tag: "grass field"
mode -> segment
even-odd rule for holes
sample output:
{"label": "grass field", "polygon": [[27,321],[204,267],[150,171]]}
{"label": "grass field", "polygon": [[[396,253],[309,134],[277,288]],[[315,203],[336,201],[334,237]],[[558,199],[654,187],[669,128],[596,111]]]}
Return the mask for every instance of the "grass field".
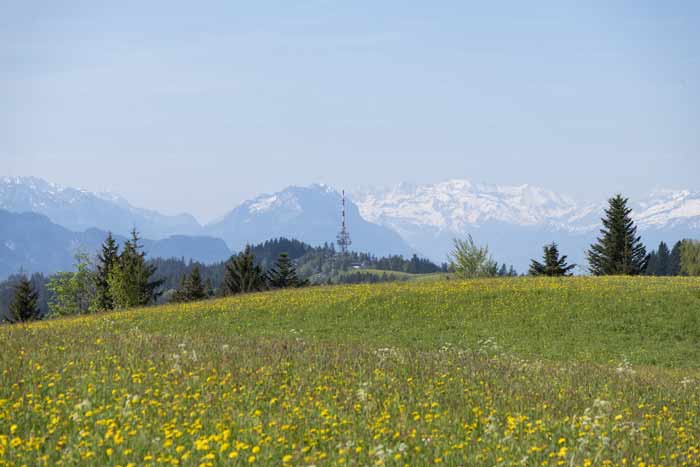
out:
{"label": "grass field", "polygon": [[606,278],[535,279],[517,278],[312,288],[256,294],[193,304],[177,305],[0,328],[0,465],[132,465],[423,465],[432,464],[482,466],[653,466],[700,465],[700,279]]}
{"label": "grass field", "polygon": [[386,275],[399,281],[424,282],[430,282],[444,280],[448,280],[454,276],[453,274],[443,273],[419,274],[414,274],[397,271],[392,271],[365,268],[351,269],[344,274],[352,274],[357,272],[373,274],[379,276]]}

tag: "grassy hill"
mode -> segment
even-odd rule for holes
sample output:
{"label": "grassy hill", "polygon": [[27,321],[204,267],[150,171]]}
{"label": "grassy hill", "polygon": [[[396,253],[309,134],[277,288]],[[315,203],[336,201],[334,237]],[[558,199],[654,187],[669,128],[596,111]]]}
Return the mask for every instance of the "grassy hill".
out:
{"label": "grassy hill", "polygon": [[448,280],[453,277],[453,274],[443,273],[416,274],[399,271],[384,270],[367,268],[361,268],[359,269],[352,269],[340,273],[339,276],[351,275],[356,273],[369,274],[374,275],[380,278],[384,276],[388,276],[393,281],[424,282],[430,282],[442,280]]}
{"label": "grassy hill", "polygon": [[0,465],[7,465],[365,465],[645,465],[700,465],[700,279],[610,278],[443,280],[430,282],[314,288],[263,293],[192,304],[177,305],[0,328]]}

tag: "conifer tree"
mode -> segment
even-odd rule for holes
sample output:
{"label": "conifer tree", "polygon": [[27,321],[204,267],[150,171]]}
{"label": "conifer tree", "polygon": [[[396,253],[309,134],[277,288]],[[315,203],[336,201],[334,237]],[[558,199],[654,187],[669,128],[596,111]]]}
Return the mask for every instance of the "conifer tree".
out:
{"label": "conifer tree", "polygon": [[657,266],[658,260],[656,251],[655,250],[649,253],[646,267],[644,271],[644,275],[653,276],[657,276]]}
{"label": "conifer tree", "polygon": [[656,276],[665,276],[669,275],[669,270],[670,250],[665,242],[661,241],[656,254]]}
{"label": "conifer tree", "polygon": [[681,271],[681,252],[682,242],[678,241],[674,246],[671,251],[669,258],[668,271],[668,275],[672,276],[676,276],[680,275]]}
{"label": "conifer tree", "polygon": [[153,280],[152,277],[156,271],[157,267],[146,262],[138,233],[135,228],[132,232],[132,238],[126,241],[118,260],[111,270],[109,278],[109,291],[112,297],[115,309],[123,309],[151,304],[157,299],[160,294],[158,290],[163,283],[163,280]]}
{"label": "conifer tree", "polygon": [[265,278],[261,267],[255,263],[255,259],[250,246],[248,245],[243,252],[236,256],[234,256],[225,264],[226,270],[224,281],[224,286],[226,294],[234,294],[251,292],[263,290],[265,287]]}
{"label": "conifer tree", "polygon": [[183,275],[180,284],[173,297],[173,301],[180,302],[187,302],[201,300],[208,296],[201,278],[201,274],[199,265],[195,264],[191,272],[188,276]]}
{"label": "conifer tree", "polygon": [[567,257],[566,255],[560,257],[557,244],[554,242],[543,247],[544,252],[543,259],[543,264],[533,259],[529,270],[529,274],[535,276],[568,276],[573,275],[569,272],[577,266],[575,264],[569,265],[566,263]]}
{"label": "conifer tree", "polygon": [[23,275],[15,287],[15,296],[9,308],[10,314],[8,321],[14,323],[26,322],[40,319],[40,312],[37,305],[38,295],[29,279]]}
{"label": "conifer tree", "polygon": [[277,288],[298,287],[307,285],[307,281],[300,279],[297,274],[295,266],[289,258],[288,253],[281,253],[275,265],[267,274],[267,281],[270,288]]}
{"label": "conifer tree", "polygon": [[101,248],[101,252],[98,256],[98,260],[96,268],[96,276],[95,280],[96,286],[96,305],[99,310],[110,310],[114,309],[114,305],[112,297],[110,293],[109,280],[110,275],[119,258],[119,248],[110,231],[107,237]]}
{"label": "conifer tree", "polygon": [[508,271],[507,267],[505,263],[503,263],[500,268],[497,276],[504,277],[508,276]]}
{"label": "conifer tree", "polygon": [[587,253],[590,272],[594,275],[637,275],[643,273],[646,267],[648,259],[645,248],[641,241],[641,237],[637,236],[637,228],[630,216],[632,209],[627,207],[628,199],[618,194],[609,200],[609,206],[605,212],[606,216],[602,220],[603,226],[601,234],[596,243],[591,246]]}
{"label": "conifer tree", "polygon": [[188,296],[189,300],[200,300],[205,299],[207,295],[204,284],[202,281],[200,269],[199,265],[195,263],[189,277],[187,286]]}

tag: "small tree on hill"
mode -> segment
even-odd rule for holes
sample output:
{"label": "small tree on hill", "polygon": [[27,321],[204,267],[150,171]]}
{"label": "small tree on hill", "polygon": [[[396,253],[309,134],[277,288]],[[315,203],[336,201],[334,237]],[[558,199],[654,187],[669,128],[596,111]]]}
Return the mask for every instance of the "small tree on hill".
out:
{"label": "small tree on hill", "polygon": [[174,301],[183,302],[202,300],[208,296],[205,287],[202,281],[199,264],[195,264],[191,272],[187,277],[183,276],[181,283],[173,298]]}
{"label": "small tree on hill", "polygon": [[543,264],[533,259],[529,270],[529,274],[535,276],[568,276],[572,275],[570,271],[576,267],[576,264],[568,265],[566,261],[568,257],[565,255],[560,257],[556,242],[543,246],[544,253],[543,258]]}
{"label": "small tree on hill", "polygon": [[8,321],[14,323],[26,322],[40,319],[41,315],[37,304],[38,298],[38,294],[35,290],[31,282],[26,276],[22,276],[15,288],[15,296],[9,308],[10,314]]}
{"label": "small tree on hill", "polygon": [[668,273],[671,276],[677,276],[681,274],[681,252],[682,242],[678,241],[673,247],[671,251],[669,258]]}
{"label": "small tree on hill", "polygon": [[450,255],[451,267],[457,275],[463,278],[490,277],[497,274],[497,263],[493,260],[488,251],[488,247],[480,247],[476,245],[470,234],[466,240],[458,239],[454,239],[454,246]]}
{"label": "small tree on hill", "polygon": [[289,257],[287,253],[281,253],[278,258],[276,264],[267,272],[267,281],[270,288],[276,288],[299,287],[307,285],[308,281],[300,279],[297,274],[295,266]]}
{"label": "small tree on hill", "polygon": [[255,259],[250,246],[246,246],[245,250],[237,256],[233,256],[225,265],[226,269],[224,280],[224,289],[227,294],[235,294],[265,290],[265,278],[261,267],[255,263]]}
{"label": "small tree on hill", "polygon": [[657,252],[656,273],[655,275],[660,276],[665,276],[669,275],[669,269],[670,251],[666,243],[662,241],[659,245]]}
{"label": "small tree on hill", "polygon": [[111,273],[119,259],[119,248],[110,231],[107,238],[101,248],[101,252],[98,256],[97,260],[95,280],[96,294],[96,307],[100,310],[112,310],[115,306],[110,292],[109,279]]}
{"label": "small tree on hill", "polygon": [[61,272],[52,276],[49,280],[48,289],[52,292],[49,307],[51,315],[62,315],[83,314],[95,311],[98,307],[96,303],[96,273],[92,268],[92,264],[88,255],[84,253],[76,253],[75,258],[75,272]]}
{"label": "small tree on hill", "polygon": [[163,280],[153,280],[152,276],[156,273],[156,266],[146,263],[145,254],[142,250],[138,233],[134,228],[131,240],[126,241],[122,252],[117,262],[110,272],[109,281],[109,291],[116,309],[125,309],[140,306],[144,306],[155,302],[160,294],[158,290],[163,283]]}
{"label": "small tree on hill", "polygon": [[646,267],[648,259],[645,248],[641,241],[641,237],[637,236],[637,229],[630,215],[632,210],[627,207],[628,199],[618,195],[609,200],[609,207],[605,211],[606,217],[602,219],[603,227],[600,232],[602,234],[587,252],[590,272],[595,275],[637,275],[643,273]]}

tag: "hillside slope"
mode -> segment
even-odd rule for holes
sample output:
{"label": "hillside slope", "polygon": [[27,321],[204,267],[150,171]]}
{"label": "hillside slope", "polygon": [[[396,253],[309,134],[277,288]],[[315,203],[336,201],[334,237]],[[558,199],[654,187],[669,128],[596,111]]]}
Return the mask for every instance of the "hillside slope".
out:
{"label": "hillside slope", "polygon": [[700,280],[672,278],[620,278],[516,279],[389,284],[376,286],[324,287],[263,293],[210,301],[35,323],[27,326],[0,326],[0,375],[0,462],[12,465],[153,465],[429,465],[436,464],[482,466],[505,465],[699,465],[700,421]]}

